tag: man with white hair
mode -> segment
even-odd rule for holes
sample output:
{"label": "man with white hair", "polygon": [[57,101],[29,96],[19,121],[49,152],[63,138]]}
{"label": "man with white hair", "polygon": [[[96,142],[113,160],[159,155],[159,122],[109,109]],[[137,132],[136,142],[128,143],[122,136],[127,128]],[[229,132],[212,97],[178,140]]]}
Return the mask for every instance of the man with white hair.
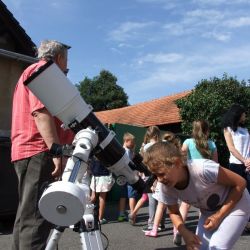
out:
{"label": "man with white hair", "polygon": [[69,46],[53,40],[42,41],[38,51],[38,61],[25,69],[18,82],[15,89],[13,99],[11,140],[12,144],[11,158],[15,168],[18,178],[18,185],[19,201],[17,213],[13,231],[13,250],[35,250],[44,249],[50,232],[51,226],[41,215],[38,208],[38,202],[42,192],[42,188],[46,182],[48,183],[53,181],[62,173],[61,158],[51,158],[48,151],[53,143],[63,144],[67,143],[71,143],[74,136],[71,131],[62,131],[60,126],[61,122],[51,115],[40,100],[23,84],[29,77],[49,60],[53,60],[63,72],[67,73],[67,59]]}

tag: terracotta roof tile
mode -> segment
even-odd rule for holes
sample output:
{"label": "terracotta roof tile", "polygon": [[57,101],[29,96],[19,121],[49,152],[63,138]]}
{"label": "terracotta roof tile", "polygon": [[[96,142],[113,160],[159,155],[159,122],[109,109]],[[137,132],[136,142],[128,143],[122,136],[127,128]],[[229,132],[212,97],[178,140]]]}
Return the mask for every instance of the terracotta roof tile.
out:
{"label": "terracotta roof tile", "polygon": [[141,103],[121,108],[111,110],[96,112],[96,116],[104,123],[112,124],[113,123],[128,124],[130,125],[146,127],[154,125],[159,125],[177,123],[181,121],[179,114],[179,110],[174,101],[188,95],[192,91],[188,91],[180,93],[173,95],[164,97]]}

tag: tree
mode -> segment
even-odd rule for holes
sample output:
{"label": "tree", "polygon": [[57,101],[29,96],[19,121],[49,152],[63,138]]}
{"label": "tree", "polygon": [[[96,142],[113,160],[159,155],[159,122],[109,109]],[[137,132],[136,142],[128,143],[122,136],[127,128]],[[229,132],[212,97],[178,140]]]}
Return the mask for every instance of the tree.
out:
{"label": "tree", "polygon": [[182,130],[185,135],[190,135],[192,130],[192,121],[199,119],[204,119],[208,121],[210,125],[210,136],[216,143],[218,151],[219,161],[223,166],[227,166],[228,163],[229,153],[225,142],[221,125],[221,120],[224,114],[232,104],[237,103],[243,105],[249,112],[250,108],[250,88],[244,80],[240,82],[234,77],[229,77],[225,73],[221,79],[215,77],[208,80],[203,80],[197,84],[191,94],[175,102],[180,110],[180,114],[182,118]]}
{"label": "tree", "polygon": [[95,111],[100,111],[123,107],[128,105],[128,95],[124,92],[123,88],[116,84],[117,78],[112,74],[108,71],[102,70],[99,75],[91,79],[85,77],[85,79],[76,85],[82,96],[87,103],[92,105]]}

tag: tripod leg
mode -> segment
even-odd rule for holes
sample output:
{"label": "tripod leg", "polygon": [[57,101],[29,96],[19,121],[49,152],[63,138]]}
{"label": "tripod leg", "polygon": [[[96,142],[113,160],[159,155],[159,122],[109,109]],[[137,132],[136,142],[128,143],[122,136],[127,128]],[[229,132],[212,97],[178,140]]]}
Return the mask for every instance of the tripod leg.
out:
{"label": "tripod leg", "polygon": [[56,250],[59,240],[61,236],[65,229],[64,227],[56,227],[53,231],[50,237],[45,250]]}
{"label": "tripod leg", "polygon": [[84,219],[83,221],[82,219],[79,224],[79,228],[80,238],[82,250],[104,250],[101,238],[101,234],[99,228],[97,220],[95,223],[94,230],[87,230]]}
{"label": "tripod leg", "polygon": [[101,238],[101,235],[99,230],[93,230],[95,231],[84,232],[80,233],[81,240],[82,250],[102,250],[104,249],[103,246]]}

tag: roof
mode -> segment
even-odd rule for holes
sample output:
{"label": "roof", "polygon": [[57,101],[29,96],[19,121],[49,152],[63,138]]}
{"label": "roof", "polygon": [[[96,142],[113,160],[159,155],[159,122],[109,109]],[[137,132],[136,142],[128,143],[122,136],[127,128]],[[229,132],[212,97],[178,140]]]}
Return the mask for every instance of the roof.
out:
{"label": "roof", "polygon": [[20,26],[19,22],[15,19],[11,12],[8,10],[6,5],[0,0],[0,23],[1,27],[0,31],[0,35],[4,34],[6,32],[10,33],[14,40],[17,42],[16,47],[14,52],[17,52],[26,55],[34,57],[35,55],[35,51],[34,49],[36,46],[31,39],[26,33],[24,29]]}
{"label": "roof", "polygon": [[112,124],[113,123],[127,124],[137,126],[146,127],[156,125],[161,125],[177,123],[182,122],[179,114],[179,110],[175,102],[177,100],[191,93],[191,91],[184,92],[172,95],[133,105],[121,108],[111,110],[96,112],[96,116],[104,123]]}

